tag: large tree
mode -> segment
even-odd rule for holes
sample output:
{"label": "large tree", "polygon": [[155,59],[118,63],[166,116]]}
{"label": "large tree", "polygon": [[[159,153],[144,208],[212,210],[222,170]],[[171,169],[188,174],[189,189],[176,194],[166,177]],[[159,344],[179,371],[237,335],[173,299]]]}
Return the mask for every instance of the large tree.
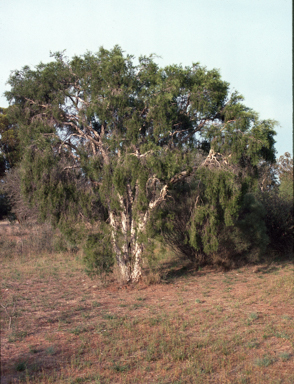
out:
{"label": "large tree", "polygon": [[14,125],[9,115],[9,108],[0,108],[0,219],[4,218],[10,213],[11,209],[11,202],[8,197],[7,191],[5,190],[6,182],[6,178],[7,172],[13,168],[17,163],[20,157],[20,153],[18,136],[17,127],[15,123]]}
{"label": "large tree", "polygon": [[293,201],[293,157],[292,159],[290,153],[286,152],[283,156],[280,156],[280,157],[277,164],[277,171],[279,178],[280,182],[279,189],[280,193],[287,199]]}
{"label": "large tree", "polygon": [[13,124],[8,114],[9,112],[9,108],[0,108],[0,177],[4,176],[5,172],[10,169],[16,164],[19,159],[20,154],[19,149],[19,142],[17,132],[17,125]]}
{"label": "large tree", "polygon": [[[124,55],[120,47],[115,46],[111,51],[101,48],[97,54],[88,53],[80,57],[76,56],[69,60],[61,52],[54,55],[55,60],[47,64],[40,63],[34,70],[27,67],[13,72],[9,80],[11,91],[6,94],[18,123],[20,139],[25,150],[23,157],[23,191],[36,197],[45,216],[51,209],[60,223],[71,212],[76,214],[75,209],[82,190],[87,191],[86,196],[96,197],[96,205],[102,209],[104,218],[111,228],[112,247],[124,282],[137,281],[141,275],[143,249],[147,226],[152,214],[168,197],[171,190],[200,169],[221,167],[225,170],[219,176],[226,184],[226,175],[234,171],[236,163],[251,176],[260,159],[274,161],[274,121],[259,121],[257,114],[242,104],[242,97],[236,93],[229,94],[229,84],[222,80],[217,70],[208,70],[196,63],[189,67],[174,65],[161,68],[156,64],[153,57],[140,57],[136,66],[132,55]],[[225,220],[231,224],[228,211]],[[228,191],[232,179],[228,176]]]}

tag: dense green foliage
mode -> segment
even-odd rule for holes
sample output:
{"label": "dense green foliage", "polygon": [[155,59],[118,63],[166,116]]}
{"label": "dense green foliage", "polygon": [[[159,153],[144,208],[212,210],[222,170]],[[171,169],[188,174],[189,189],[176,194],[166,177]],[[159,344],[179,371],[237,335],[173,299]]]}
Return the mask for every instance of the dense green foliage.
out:
{"label": "dense green foliage", "polygon": [[[74,221],[103,221],[111,234],[112,249],[124,279],[128,281],[137,281],[141,274],[142,256],[149,229],[175,227],[173,219],[177,213],[177,203],[185,205],[187,196],[191,214],[185,218],[188,229],[178,238],[187,247],[206,255],[215,254],[221,245],[219,239],[221,228],[234,227],[239,219],[239,228],[246,238],[245,224],[262,217],[262,209],[246,195],[258,187],[258,165],[262,160],[268,164],[275,161],[274,120],[259,121],[257,114],[243,104],[243,99],[238,93],[229,94],[229,84],[222,80],[217,70],[208,70],[196,63],[189,67],[173,65],[161,69],[151,57],[140,57],[136,66],[132,56],[124,55],[120,47],[116,46],[110,51],[101,48],[97,54],[87,53],[69,60],[61,52],[54,55],[55,60],[47,64],[40,63],[34,70],[27,67],[13,73],[9,80],[11,91],[6,93],[14,118],[17,122],[23,153],[21,169],[22,190],[32,204],[37,205],[43,218],[50,216],[54,224],[70,232]],[[101,251],[92,251],[94,242],[99,243],[100,235],[89,237],[85,250],[89,261],[97,258],[97,269],[108,268],[109,263],[100,259]],[[259,241],[261,249],[266,239],[262,224],[250,243],[242,248],[249,250]],[[110,254],[108,249],[105,254],[106,260]]]}
{"label": "dense green foliage", "polygon": [[281,196],[285,199],[293,202],[293,188],[294,184],[293,171],[293,159],[290,154],[287,151],[282,157],[281,155],[277,164],[277,173],[280,180],[279,191]]}
{"label": "dense green foliage", "polygon": [[269,237],[269,244],[268,249],[271,250],[276,251],[277,255],[281,256],[289,254],[293,256],[293,250],[294,240],[293,236],[294,232],[294,218],[293,199],[286,199],[284,195],[275,190],[271,191],[267,191],[263,193],[258,193],[257,197],[264,207],[266,211],[266,214],[264,219],[267,230],[267,233]]}
{"label": "dense green foliage", "polygon": [[7,194],[4,187],[5,181],[5,177],[8,171],[14,167],[20,158],[20,152],[18,136],[17,125],[12,123],[13,121],[9,115],[9,108],[0,108],[0,219],[7,217],[10,213],[12,208],[11,203]]}
{"label": "dense green foliage", "polygon": [[18,135],[17,126],[11,121],[13,121],[9,115],[9,108],[0,108],[0,177],[3,177],[6,171],[12,168],[18,161],[20,157],[20,152]]}
{"label": "dense green foliage", "polygon": [[11,210],[11,208],[9,200],[7,196],[2,188],[0,188],[0,220],[8,216]]}
{"label": "dense green foliage", "polygon": [[[155,225],[153,229],[155,233],[161,232],[165,240],[179,256],[189,259],[199,265],[210,263],[221,265],[225,267],[231,267],[243,261],[253,262],[258,261],[265,251],[270,241],[265,221],[266,213],[264,206],[253,194],[247,193],[242,195],[236,179],[231,185],[227,182],[225,194],[223,185],[219,185],[221,172],[217,171],[205,178],[188,182],[173,192],[172,199],[165,202],[162,208],[153,218]],[[210,179],[214,173],[214,180]],[[211,189],[215,192],[210,195]]]}
{"label": "dense green foliage", "polygon": [[111,234],[109,230],[106,226],[102,224],[97,232],[88,235],[87,240],[84,246],[84,251],[85,255],[84,259],[86,267],[86,272],[90,275],[100,274],[112,272],[115,258],[114,258],[112,245],[111,242]]}

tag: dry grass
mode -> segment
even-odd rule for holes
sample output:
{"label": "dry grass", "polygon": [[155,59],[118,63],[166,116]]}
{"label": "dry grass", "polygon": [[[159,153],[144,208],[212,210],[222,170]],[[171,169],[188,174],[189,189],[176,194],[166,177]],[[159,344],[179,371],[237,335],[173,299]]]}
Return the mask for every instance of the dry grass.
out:
{"label": "dry grass", "polygon": [[257,268],[248,267],[225,273],[206,268],[200,271],[189,271],[185,274],[170,273],[164,283],[153,285],[121,286],[114,282],[104,285],[98,280],[92,280],[85,275],[77,255],[61,253],[36,253],[29,256],[23,252],[16,255],[2,247],[1,256],[1,305],[1,366],[2,383],[166,383],[294,383],[294,264],[263,266]]}

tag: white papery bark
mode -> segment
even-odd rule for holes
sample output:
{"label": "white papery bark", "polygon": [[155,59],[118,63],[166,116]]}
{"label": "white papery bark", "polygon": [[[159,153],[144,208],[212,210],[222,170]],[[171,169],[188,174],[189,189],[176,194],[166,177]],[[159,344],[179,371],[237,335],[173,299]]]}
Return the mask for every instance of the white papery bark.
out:
{"label": "white papery bark", "polygon": [[[110,212],[110,224],[112,228],[112,238],[113,248],[116,255],[116,259],[123,281],[127,283],[132,282],[138,282],[142,275],[142,264],[143,244],[138,240],[142,234],[146,232],[147,221],[151,211],[150,206],[148,212],[137,213],[135,219],[133,213],[133,204],[136,197],[132,196],[130,188],[128,188],[128,198],[124,200],[122,196],[118,195],[121,210],[118,215],[113,212]],[[155,206],[153,201],[151,208]]]}
{"label": "white papery bark", "polygon": [[[137,212],[134,216],[134,207],[137,202],[139,191],[138,183],[135,187],[135,192],[132,192],[130,185],[126,186],[126,193],[125,197],[118,194],[120,209],[119,213],[110,212],[110,224],[112,228],[112,237],[113,247],[122,278],[124,282],[138,282],[142,275],[142,260],[144,244],[139,241],[141,235],[145,234],[148,220],[152,211],[165,200],[168,192],[168,184],[161,185],[161,187],[150,201],[146,212]],[[218,166],[223,159],[222,156],[211,150],[205,161],[199,166],[208,166],[215,165],[216,161]],[[186,170],[170,179],[169,184],[175,184],[184,179],[190,174]],[[153,186],[160,181],[154,176],[147,181],[146,186]]]}

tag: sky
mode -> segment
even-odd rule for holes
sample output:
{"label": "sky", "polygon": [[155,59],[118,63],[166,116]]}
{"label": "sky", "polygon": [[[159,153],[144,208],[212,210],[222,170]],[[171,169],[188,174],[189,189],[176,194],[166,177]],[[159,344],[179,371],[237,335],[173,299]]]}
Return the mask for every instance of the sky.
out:
{"label": "sky", "polygon": [[175,64],[190,65],[197,62],[209,69],[218,68],[224,81],[229,82],[231,91],[236,90],[244,96],[246,105],[258,112],[261,119],[273,119],[278,121],[276,141],[277,156],[288,152],[293,153],[292,44],[292,0],[115,0],[0,0],[0,35],[1,47],[0,74],[0,107],[7,107],[8,103],[3,93],[10,88],[6,83],[12,70],[20,69],[26,65],[33,67],[41,62],[51,62],[50,53],[65,50],[68,57],[75,55],[83,55],[86,51],[97,52],[101,46],[110,50],[116,43],[127,53],[137,57],[154,53],[160,57],[156,61],[161,66]]}

